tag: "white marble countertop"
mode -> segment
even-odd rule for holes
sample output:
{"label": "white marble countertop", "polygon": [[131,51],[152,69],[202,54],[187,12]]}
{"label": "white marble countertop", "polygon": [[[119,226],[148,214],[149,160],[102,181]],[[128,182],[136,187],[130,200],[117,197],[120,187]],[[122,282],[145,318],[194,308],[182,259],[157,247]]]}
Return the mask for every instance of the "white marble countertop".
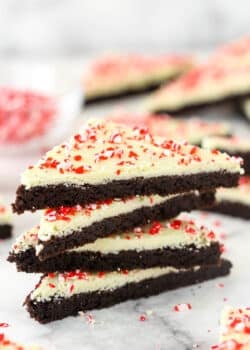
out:
{"label": "white marble countertop", "polygon": [[[32,320],[22,305],[26,295],[30,292],[38,280],[40,276],[17,273],[14,266],[6,262],[6,257],[13,241],[0,242],[0,322],[7,322],[11,326],[3,330],[11,337],[25,343],[35,343],[43,346],[45,350],[77,350],[116,349],[123,350],[127,349],[160,350],[186,350],[195,348],[205,350],[218,341],[219,331],[219,319],[221,310],[225,304],[240,305],[249,305],[250,285],[250,276],[248,272],[250,264],[250,222],[212,214],[205,218],[196,212],[198,219],[208,224],[220,233],[226,233],[226,254],[234,265],[231,275],[225,278],[221,278],[198,285],[177,290],[149,298],[124,303],[111,308],[89,313],[82,317],[70,318],[47,325],[41,325]],[[17,168],[23,166],[12,161],[9,170],[0,180],[0,190],[8,200],[13,201],[17,178]],[[15,231],[16,236],[36,223],[38,219],[38,213],[34,214],[26,214],[14,217]],[[90,116],[100,116],[112,110],[113,106],[107,104],[94,108],[90,108],[82,113],[82,118]],[[234,125],[236,132],[240,134],[250,130],[248,125],[239,119]],[[174,305],[180,303],[189,303],[193,306],[191,310],[180,312],[173,311]],[[124,106],[131,109],[138,108],[138,99],[129,102],[125,101]],[[223,113],[218,110],[212,115],[214,119],[222,118]],[[88,320],[88,314],[93,315],[95,322],[91,324]],[[143,322],[139,320],[141,314],[146,314],[147,319]],[[224,287],[220,287],[219,283],[223,283]],[[119,101],[115,106],[121,106]]]}

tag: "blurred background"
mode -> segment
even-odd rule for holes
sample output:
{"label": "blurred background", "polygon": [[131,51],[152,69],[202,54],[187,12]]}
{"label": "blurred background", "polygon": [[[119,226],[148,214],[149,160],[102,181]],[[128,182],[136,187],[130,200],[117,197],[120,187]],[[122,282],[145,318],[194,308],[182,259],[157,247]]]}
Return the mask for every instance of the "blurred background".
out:
{"label": "blurred background", "polygon": [[244,35],[250,31],[250,0],[196,0],[188,1],[174,0],[104,0],[41,0],[0,0],[0,21],[1,25],[0,38],[0,57],[45,58],[57,58],[94,53],[110,49],[152,51],[178,50],[209,49],[217,45]]}
{"label": "blurred background", "polygon": [[[194,0],[190,1],[148,0],[73,0],[69,1],[63,0],[0,0],[0,87],[18,88],[41,92],[59,99],[59,117],[55,126],[47,138],[27,144],[0,146],[0,190],[10,189],[12,193],[19,180],[20,172],[29,164],[33,162],[47,149],[63,139],[80,125],[86,117],[105,115],[121,104],[119,100],[109,104],[101,104],[82,109],[84,91],[81,80],[88,62],[102,53],[113,52],[141,52],[150,54],[188,52],[204,58],[211,51],[222,44],[245,36],[250,33],[250,0]],[[124,104],[126,108],[136,110],[139,104],[137,99],[131,99]],[[20,123],[11,127],[15,130],[25,127],[21,119]],[[29,129],[32,123],[25,123]],[[217,112],[214,117],[218,118]]]}

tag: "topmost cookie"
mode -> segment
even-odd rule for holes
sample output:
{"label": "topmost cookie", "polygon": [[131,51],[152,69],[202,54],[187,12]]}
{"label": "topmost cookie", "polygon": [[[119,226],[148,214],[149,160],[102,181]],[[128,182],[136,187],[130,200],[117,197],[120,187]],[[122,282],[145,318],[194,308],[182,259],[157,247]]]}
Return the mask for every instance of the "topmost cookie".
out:
{"label": "topmost cookie", "polygon": [[21,185],[18,189],[15,203],[13,207],[16,212],[21,213],[25,210],[35,210],[50,207],[69,206],[90,203],[110,198],[124,198],[134,195],[144,195],[157,194],[164,195],[198,189],[207,190],[220,186],[229,187],[236,186],[241,170],[239,160],[214,150],[204,150],[197,147],[164,139],[160,137],[153,137],[146,128],[135,127],[131,128],[111,122],[98,120],[90,120],[80,132],[72,137],[69,141],[53,148],[35,165],[30,167],[22,174]]}

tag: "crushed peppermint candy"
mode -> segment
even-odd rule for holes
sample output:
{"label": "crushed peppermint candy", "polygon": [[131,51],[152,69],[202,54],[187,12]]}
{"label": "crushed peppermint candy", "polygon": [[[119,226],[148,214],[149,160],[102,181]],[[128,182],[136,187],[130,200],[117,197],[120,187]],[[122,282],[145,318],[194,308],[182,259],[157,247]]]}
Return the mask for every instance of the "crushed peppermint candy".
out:
{"label": "crushed peppermint candy", "polygon": [[161,223],[157,221],[154,221],[151,226],[149,230],[149,234],[154,235],[159,233],[162,227]]}
{"label": "crushed peppermint candy", "polygon": [[57,113],[57,104],[55,99],[51,97],[36,93],[32,91],[27,91],[4,87],[0,88],[0,143],[6,144],[10,143],[21,144],[42,136],[51,128]]}
{"label": "crushed peppermint candy", "polygon": [[10,326],[8,323],[4,322],[3,322],[1,323],[0,324],[0,328],[6,328]]}
{"label": "crushed peppermint candy", "polygon": [[[72,217],[73,217],[78,214],[90,216],[92,211],[94,210],[98,210],[103,208],[103,206],[108,206],[113,203],[113,199],[106,199],[108,200],[101,201],[95,202],[97,203],[89,204],[84,206],[78,205],[70,207],[62,206],[58,208],[50,208],[45,210],[44,215],[45,220],[51,222],[58,221],[56,220],[70,221]],[[131,200],[134,198],[131,198],[127,200]]]}
{"label": "crushed peppermint candy", "polygon": [[187,311],[192,309],[192,305],[189,303],[182,303],[180,304],[176,304],[173,309],[176,312],[180,312]]}
{"label": "crushed peppermint candy", "polygon": [[211,350],[243,350],[244,348],[244,344],[238,342],[238,341],[232,339],[224,341],[220,344],[211,346],[210,349]]}
{"label": "crushed peppermint candy", "polygon": [[143,315],[140,315],[139,319],[142,323],[143,322],[147,320],[147,318],[145,314],[141,314]]}

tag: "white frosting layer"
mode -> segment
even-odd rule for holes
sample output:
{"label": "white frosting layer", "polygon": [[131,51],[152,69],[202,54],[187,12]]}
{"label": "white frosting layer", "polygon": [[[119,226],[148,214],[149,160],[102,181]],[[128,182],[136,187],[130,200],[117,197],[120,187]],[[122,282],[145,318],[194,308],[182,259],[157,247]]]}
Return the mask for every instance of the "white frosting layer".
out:
{"label": "white frosting layer", "polygon": [[[250,350],[250,337],[249,333],[250,325],[250,307],[246,307],[238,308],[231,307],[227,306],[229,307],[225,307],[222,313],[221,318],[220,343],[232,340],[236,341],[241,344],[245,345],[239,348],[242,350]],[[229,345],[227,349],[230,349]]]}
{"label": "white frosting layer", "polygon": [[[99,252],[103,254],[113,253],[117,254],[121,251],[135,250],[139,252],[146,250],[159,249],[167,247],[174,248],[181,248],[185,246],[193,244],[198,248],[208,246],[211,244],[211,239],[215,238],[213,232],[203,227],[201,228],[197,227],[193,221],[185,221],[177,219],[169,221],[164,221],[150,224],[140,228],[137,228],[133,231],[118,235],[113,235],[106,238],[101,238],[92,243],[86,244],[80,247],[69,250],[67,252]],[[39,228],[33,228],[33,229],[20,236],[13,247],[13,252],[17,254],[32,247],[37,248]],[[160,229],[158,230],[158,225],[160,225]]]}
{"label": "white frosting layer", "polygon": [[250,89],[250,68],[236,69],[227,69],[223,67],[209,65],[193,70],[174,82],[161,88],[152,95],[146,102],[146,108],[150,111],[161,110],[173,111],[200,103],[208,103],[218,100],[222,100],[228,97],[236,95],[243,95],[249,93]]}
{"label": "white frosting layer", "polygon": [[26,170],[23,174],[20,182],[28,189],[34,186],[43,186],[55,184],[72,184],[76,185],[93,184],[103,184],[116,180],[125,180],[137,177],[147,178],[168,175],[183,175],[226,170],[232,173],[236,173],[241,171],[240,166],[235,160],[231,159],[225,154],[214,154],[209,151],[198,148],[195,149],[191,146],[180,144],[158,137],[153,138],[144,128],[131,128],[110,122],[94,120],[91,120],[80,133],[72,138],[69,143],[58,146],[47,153],[45,157],[36,165]]}
{"label": "white frosting layer", "polygon": [[12,218],[11,211],[4,203],[3,199],[0,196],[0,225],[11,224],[12,224]]}
{"label": "white frosting layer", "polygon": [[[51,274],[43,278],[40,284],[31,294],[31,300],[42,301],[49,300],[52,298],[62,297],[67,298],[75,294],[102,291],[113,290],[131,283],[138,283],[144,280],[155,278],[172,273],[176,274],[182,271],[189,271],[186,269],[178,269],[171,267],[157,267],[142,270],[122,271],[118,271],[101,274],[93,274],[77,271],[77,273]],[[192,269],[200,269],[196,267]]]}
{"label": "white frosting layer", "polygon": [[113,93],[118,93],[130,89],[139,89],[155,83],[160,83],[165,80],[169,79],[186,71],[193,65],[193,60],[189,57],[176,57],[166,56],[160,57],[132,56],[115,56],[103,57],[91,65],[83,78],[83,83],[86,99],[97,96],[107,96]]}
{"label": "white frosting layer", "polygon": [[248,205],[250,205],[250,177],[247,182],[247,178],[248,177],[244,177],[245,180],[246,178],[246,181],[242,182],[238,187],[234,188],[221,188],[217,190],[216,195],[216,201],[219,202],[223,201],[227,201],[235,203],[240,203]]}
{"label": "white frosting layer", "polygon": [[152,207],[172,199],[178,195],[163,196],[153,195],[151,196],[137,196],[124,200],[118,199],[107,201],[101,204],[94,204],[83,206],[85,207],[77,206],[73,207],[74,211],[71,213],[61,214],[62,211],[67,213],[67,208],[60,209],[50,209],[43,212],[40,222],[40,228],[38,232],[38,237],[40,241],[46,241],[52,238],[70,235],[74,231],[80,231],[82,228],[87,227],[94,223],[99,222],[105,219],[124,214],[126,214],[143,207]]}
{"label": "white frosting layer", "polygon": [[204,148],[211,149],[220,149],[224,151],[229,152],[237,153],[237,151],[248,152],[250,152],[250,138],[238,137],[229,137],[231,138],[223,137],[208,137],[203,140],[202,145]]}

